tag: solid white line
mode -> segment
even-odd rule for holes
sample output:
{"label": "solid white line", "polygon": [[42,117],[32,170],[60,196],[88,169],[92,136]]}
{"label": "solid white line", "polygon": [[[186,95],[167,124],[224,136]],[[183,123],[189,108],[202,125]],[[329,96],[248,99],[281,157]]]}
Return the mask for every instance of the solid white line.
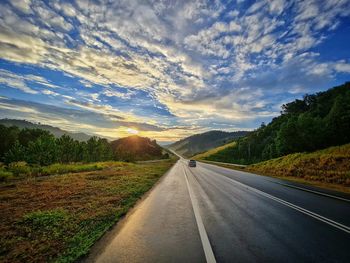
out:
{"label": "solid white line", "polygon": [[[315,194],[324,196],[340,200],[347,202],[350,202],[350,199],[347,199],[342,197],[329,194],[318,191],[305,188],[288,184],[288,183],[277,182],[272,180],[269,180],[268,176],[260,175],[249,172],[245,172],[247,173],[254,174],[254,175],[264,177],[267,181],[278,184],[288,187],[298,189],[303,191],[310,192]],[[217,167],[227,169],[226,167],[222,167],[217,165],[214,166]],[[209,162],[216,163],[220,163],[211,161]]]}
{"label": "solid white line", "polygon": [[288,187],[298,189],[304,191],[310,192],[315,194],[324,196],[332,198],[337,199],[348,202],[350,202],[350,200],[348,199],[333,195],[324,193],[322,192],[317,191],[305,188],[292,185],[286,184],[284,183],[271,181],[269,180],[271,182],[282,185]]}
{"label": "solid white line", "polygon": [[193,209],[195,217],[199,232],[201,240],[207,263],[216,263],[216,260],[205,229],[202,219],[200,215],[198,202],[189,183],[186,171],[184,167],[183,168],[187,186]]}
{"label": "solid white line", "polygon": [[320,215],[296,205],[284,200],[264,192],[255,188],[249,186],[233,179],[225,176],[218,173],[216,173],[224,178],[244,187],[256,193],[271,199],[287,206],[316,219],[339,229],[347,233],[350,233],[350,227],[347,226]]}

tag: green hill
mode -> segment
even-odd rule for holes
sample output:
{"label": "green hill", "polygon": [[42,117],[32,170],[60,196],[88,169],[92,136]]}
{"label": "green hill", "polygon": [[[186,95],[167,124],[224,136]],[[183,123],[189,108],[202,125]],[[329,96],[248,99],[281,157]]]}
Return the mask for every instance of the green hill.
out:
{"label": "green hill", "polygon": [[343,85],[332,88],[327,91],[305,96],[302,100],[298,99],[292,102],[283,105],[281,115],[273,119],[268,125],[262,124],[260,128],[237,140],[237,143],[233,146],[226,148],[206,157],[207,160],[244,164],[251,164],[283,156],[289,154],[299,152],[310,152],[334,146],[350,143],[350,81]]}
{"label": "green hill", "polygon": [[0,119],[0,125],[3,125],[7,127],[15,126],[21,129],[27,128],[30,129],[39,129],[48,131],[52,134],[57,138],[62,136],[63,135],[68,135],[75,140],[81,141],[85,141],[89,140],[92,136],[82,133],[69,132],[56,127],[51,126],[38,123],[33,123],[25,120],[9,119]]}
{"label": "green hill", "polygon": [[112,148],[114,155],[117,160],[130,161],[137,161],[146,160],[161,159],[168,158],[169,154],[165,152],[163,148],[157,144],[157,142],[148,138],[135,135],[123,138],[111,142],[110,144]]}
{"label": "green hill", "polygon": [[168,148],[186,157],[190,157],[199,153],[204,152],[208,150],[225,144],[241,137],[249,133],[246,131],[227,132],[221,131],[210,131],[200,134],[196,134],[176,142],[168,146]]}

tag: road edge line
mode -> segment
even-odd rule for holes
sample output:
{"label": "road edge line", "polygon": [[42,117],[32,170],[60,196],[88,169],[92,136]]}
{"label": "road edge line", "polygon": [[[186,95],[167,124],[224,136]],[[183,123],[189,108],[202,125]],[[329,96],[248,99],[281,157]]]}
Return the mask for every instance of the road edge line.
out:
{"label": "road edge line", "polygon": [[197,200],[189,183],[186,171],[184,167],[183,166],[184,173],[189,194],[196,221],[202,244],[207,263],[216,263],[216,261],[210,242],[206,231],[200,214],[199,212],[199,208]]}
{"label": "road edge line", "polygon": [[254,192],[262,196],[264,196],[270,199],[280,203],[293,209],[318,220],[341,230],[349,234],[350,232],[350,227],[345,225],[313,212],[294,204],[277,197],[250,186],[240,182],[236,180],[226,176],[216,173],[217,174],[236,184],[240,185],[245,188]]}
{"label": "road edge line", "polygon": [[[314,190],[298,186],[296,186],[286,183],[279,182],[271,180],[269,179],[276,179],[283,180],[288,182],[288,180],[282,178],[264,175],[260,174],[256,174],[248,171],[234,170],[235,171],[251,174],[262,177],[268,181],[273,183],[282,185],[286,187],[294,188],[299,190],[309,192],[314,194],[331,198],[336,199],[347,202],[350,202],[350,199],[344,198],[340,196],[330,194],[321,192],[321,191]],[[214,163],[209,163],[201,161],[198,161],[203,164],[213,165],[213,166],[225,169],[232,171],[234,169],[232,169],[218,165],[217,165]]]}
{"label": "road edge line", "polygon": [[276,182],[269,180],[269,181],[283,186],[292,188],[297,189],[303,191],[309,192],[314,194],[322,196],[326,196],[326,197],[335,199],[340,200],[346,202],[350,202],[350,200],[342,197],[330,194],[329,194],[314,190],[301,187],[292,185],[285,183],[280,182]]}

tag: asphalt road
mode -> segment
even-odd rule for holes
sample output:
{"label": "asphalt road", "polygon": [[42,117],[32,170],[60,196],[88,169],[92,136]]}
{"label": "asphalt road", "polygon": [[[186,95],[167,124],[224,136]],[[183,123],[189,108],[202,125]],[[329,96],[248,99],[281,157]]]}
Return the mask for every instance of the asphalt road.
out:
{"label": "asphalt road", "polygon": [[316,193],[314,189],[306,191],[282,180],[232,170],[204,163],[197,163],[197,168],[188,168],[186,160],[180,159],[148,196],[137,205],[124,221],[94,247],[86,262],[286,262],[350,262],[350,200],[348,196],[337,197],[328,192]]}

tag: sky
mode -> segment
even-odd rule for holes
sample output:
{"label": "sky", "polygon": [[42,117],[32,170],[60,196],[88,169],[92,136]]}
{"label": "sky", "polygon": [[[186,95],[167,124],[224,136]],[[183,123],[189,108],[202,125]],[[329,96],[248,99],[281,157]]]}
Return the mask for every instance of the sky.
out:
{"label": "sky", "polygon": [[251,130],[279,115],[282,105],[306,94],[322,91],[350,80],[350,0],[305,1],[279,0],[253,1],[186,0],[182,1],[142,0],[99,1],[79,0],[70,1],[2,0],[0,4],[0,117],[20,119],[47,124],[71,131],[78,131],[110,138],[117,138],[135,134],[150,137],[161,142],[175,141],[186,136],[211,130]]}

